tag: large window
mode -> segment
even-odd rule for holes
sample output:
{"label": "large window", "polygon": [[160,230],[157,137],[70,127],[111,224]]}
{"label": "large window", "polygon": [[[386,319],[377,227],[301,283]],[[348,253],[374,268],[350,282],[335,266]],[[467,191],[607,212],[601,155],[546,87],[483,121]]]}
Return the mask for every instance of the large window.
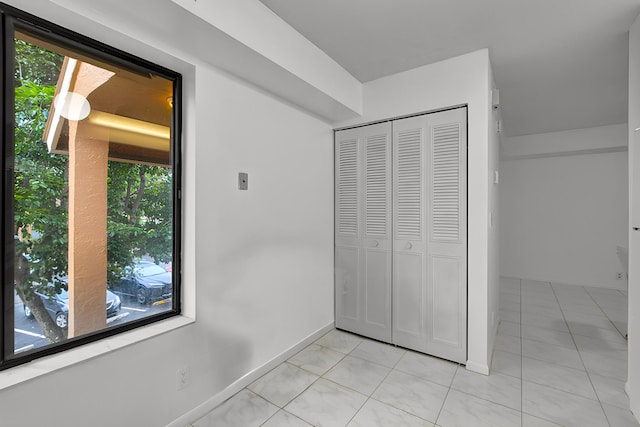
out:
{"label": "large window", "polygon": [[3,38],[2,151],[3,254],[2,283],[2,350],[0,370],[180,313],[180,139],[180,75],[176,73],[0,4],[3,17]]}

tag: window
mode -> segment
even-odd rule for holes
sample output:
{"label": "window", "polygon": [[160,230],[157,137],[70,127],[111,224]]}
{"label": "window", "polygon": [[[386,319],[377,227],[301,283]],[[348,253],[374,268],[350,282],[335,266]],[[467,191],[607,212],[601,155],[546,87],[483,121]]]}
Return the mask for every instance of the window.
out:
{"label": "window", "polygon": [[2,104],[3,138],[2,157],[5,173],[1,176],[2,204],[2,349],[0,370],[179,314],[180,310],[180,75],[7,6],[0,4],[4,29],[3,83]]}

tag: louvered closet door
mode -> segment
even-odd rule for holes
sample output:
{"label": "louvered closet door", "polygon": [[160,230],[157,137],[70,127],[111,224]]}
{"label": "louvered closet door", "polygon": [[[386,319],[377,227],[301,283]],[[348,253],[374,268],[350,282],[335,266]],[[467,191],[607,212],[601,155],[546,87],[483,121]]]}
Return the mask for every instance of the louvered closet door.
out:
{"label": "louvered closet door", "polygon": [[391,341],[391,149],[390,122],[376,125],[336,132],[336,262],[336,327],[385,341]]}
{"label": "louvered closet door", "polygon": [[362,278],[360,265],[362,240],[360,221],[360,200],[361,196],[360,181],[360,157],[361,145],[358,133],[356,129],[336,133],[335,138],[335,288],[336,310],[336,326],[347,329],[358,323],[361,313],[359,291]]}
{"label": "louvered closet door", "polygon": [[462,363],[466,363],[467,327],[467,148],[466,107],[429,115],[428,124],[430,138],[428,174],[429,202],[427,258],[427,281],[428,327],[426,352],[444,358]]}
{"label": "louvered closet door", "polygon": [[425,349],[426,324],[428,320],[426,290],[426,268],[425,261],[427,232],[425,228],[426,222],[426,207],[427,199],[425,170],[428,136],[426,115],[393,121],[393,172],[394,176],[393,219],[394,225],[393,278],[393,342],[401,346],[422,351]]}
{"label": "louvered closet door", "polygon": [[462,363],[466,361],[466,116],[466,108],[393,121],[394,153],[394,225],[393,342],[398,345]]}

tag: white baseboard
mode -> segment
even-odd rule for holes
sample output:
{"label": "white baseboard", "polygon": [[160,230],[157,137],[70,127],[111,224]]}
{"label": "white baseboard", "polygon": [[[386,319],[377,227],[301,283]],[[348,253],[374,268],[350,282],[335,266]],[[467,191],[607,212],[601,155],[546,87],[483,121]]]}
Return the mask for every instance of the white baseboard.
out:
{"label": "white baseboard", "polygon": [[466,365],[466,369],[471,371],[485,375],[489,375],[490,369],[489,370],[489,365],[485,364],[482,364],[467,360]]}
{"label": "white baseboard", "polygon": [[573,282],[568,282],[562,279],[556,280],[552,278],[546,277],[526,277],[509,274],[500,275],[501,278],[512,279],[516,279],[561,285],[594,287],[604,289],[621,290],[625,290],[628,286],[624,280],[620,286],[608,286],[601,283]]}
{"label": "white baseboard", "polygon": [[510,279],[521,280],[522,278],[517,276],[507,275],[500,275],[499,278],[502,279]]}
{"label": "white baseboard", "polygon": [[184,427],[199,420],[213,410],[218,406],[265,374],[290,358],[331,330],[336,327],[333,322],[313,333],[271,360],[240,378],[220,392],[206,400],[201,404],[184,414],[167,425],[167,427]]}
{"label": "white baseboard", "polygon": [[496,316],[497,318],[493,329],[490,333],[490,337],[493,338],[489,340],[490,348],[490,353],[488,361],[487,371],[486,375],[489,375],[490,369],[492,364],[495,347],[495,343],[497,338],[498,330],[501,320],[498,309],[498,311]]}

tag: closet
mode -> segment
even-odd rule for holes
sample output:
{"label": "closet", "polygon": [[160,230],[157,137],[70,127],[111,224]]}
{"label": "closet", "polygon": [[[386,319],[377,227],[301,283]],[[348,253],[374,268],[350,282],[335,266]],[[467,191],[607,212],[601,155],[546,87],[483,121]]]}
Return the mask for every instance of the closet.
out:
{"label": "closet", "polygon": [[335,273],[336,327],[372,338],[461,363],[466,363],[467,321],[467,122],[466,107],[336,131],[335,136]]}

